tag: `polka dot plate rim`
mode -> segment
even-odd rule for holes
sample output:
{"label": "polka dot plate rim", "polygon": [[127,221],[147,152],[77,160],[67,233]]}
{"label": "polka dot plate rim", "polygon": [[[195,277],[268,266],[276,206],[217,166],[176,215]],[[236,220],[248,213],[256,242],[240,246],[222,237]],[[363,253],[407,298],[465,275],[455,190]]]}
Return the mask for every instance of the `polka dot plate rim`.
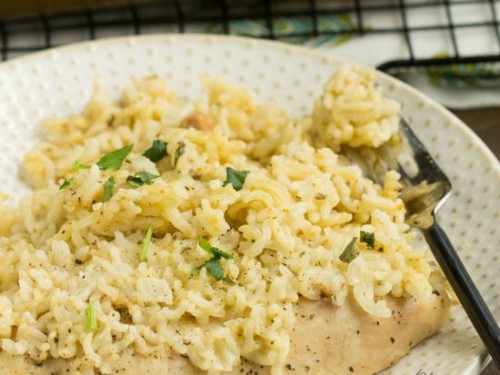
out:
{"label": "polka dot plate rim", "polygon": [[[200,93],[199,76],[204,75],[221,77],[254,90],[261,101],[272,100],[289,111],[292,116],[301,116],[311,110],[314,97],[318,97],[323,85],[338,66],[349,61],[334,56],[335,51],[318,51],[273,41],[266,41],[242,37],[195,34],[162,34],[112,38],[75,44],[31,54],[0,64],[0,177],[4,182],[0,188],[0,192],[10,193],[14,201],[29,191],[18,176],[19,165],[25,152],[40,140],[37,128],[41,119],[54,116],[66,116],[81,110],[91,94],[96,80],[115,96],[129,84],[132,79],[154,74],[166,76],[170,84],[184,96],[196,96]],[[494,204],[500,199],[500,164],[491,151],[466,125],[442,106],[406,84],[381,72],[377,72],[377,81],[386,93],[402,103],[404,116],[453,183],[452,195],[439,213],[439,220],[457,249],[497,319],[500,319],[500,286],[494,272],[500,268],[500,258],[495,249],[500,243],[498,234],[500,211]],[[453,309],[452,320],[439,333],[425,341],[393,367],[381,373],[387,375],[426,375],[433,374],[476,375],[485,367],[488,361],[482,345],[462,309],[458,307]]]}

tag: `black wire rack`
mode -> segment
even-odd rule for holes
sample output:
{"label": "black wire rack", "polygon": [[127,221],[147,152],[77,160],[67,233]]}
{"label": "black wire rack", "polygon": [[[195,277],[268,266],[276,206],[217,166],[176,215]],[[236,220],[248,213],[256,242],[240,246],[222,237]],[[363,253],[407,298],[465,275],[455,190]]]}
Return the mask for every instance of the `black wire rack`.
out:
{"label": "black wire rack", "polygon": [[[322,37],[353,37],[377,34],[397,34],[403,37],[406,52],[403,56],[381,63],[377,68],[394,73],[402,69],[421,67],[431,67],[464,64],[488,64],[500,62],[500,0],[329,0],[188,0],[155,2],[150,4],[87,9],[62,13],[34,15],[0,20],[0,57],[4,60],[26,53],[73,42],[103,38],[109,36],[169,32],[202,32],[249,36],[293,42]],[[448,39],[448,50],[441,56],[421,57],[414,38],[420,34],[439,31],[440,37]],[[491,47],[486,51],[471,53],[463,52],[460,44],[461,34],[478,30],[489,33]],[[456,19],[453,12],[472,5],[479,8],[482,18],[476,20],[462,21]],[[423,11],[442,14],[441,19],[422,24],[414,24],[414,12]],[[302,21],[299,30],[279,27],[282,19]],[[322,21],[339,15],[347,21],[333,27]],[[389,15],[398,21],[393,23],[377,22],[376,17],[381,14]],[[245,29],[239,26],[246,22],[258,27]]]}

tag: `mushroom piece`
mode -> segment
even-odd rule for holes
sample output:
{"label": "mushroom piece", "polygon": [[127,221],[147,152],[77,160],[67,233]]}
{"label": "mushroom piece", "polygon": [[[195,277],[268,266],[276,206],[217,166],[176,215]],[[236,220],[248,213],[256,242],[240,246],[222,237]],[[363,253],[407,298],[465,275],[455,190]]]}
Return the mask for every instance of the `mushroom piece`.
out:
{"label": "mushroom piece", "polygon": [[182,121],[180,127],[183,128],[194,128],[201,131],[211,131],[215,126],[215,120],[211,114],[204,112],[196,110],[194,111]]}

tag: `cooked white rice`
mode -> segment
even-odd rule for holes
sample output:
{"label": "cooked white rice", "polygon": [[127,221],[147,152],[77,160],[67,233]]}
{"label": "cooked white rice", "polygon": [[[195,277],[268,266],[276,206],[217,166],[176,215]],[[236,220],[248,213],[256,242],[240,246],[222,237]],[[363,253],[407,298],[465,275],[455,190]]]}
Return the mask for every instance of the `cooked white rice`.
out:
{"label": "cooked white rice", "polygon": [[[388,173],[383,187],[363,177],[359,167],[347,164],[331,149],[317,146],[325,143],[336,149],[341,144],[379,146],[396,132],[400,106],[374,89],[373,72],[346,65],[330,80],[310,119],[292,120],[283,109],[258,103],[251,93],[217,80],[205,81],[207,97],[195,103],[179,98],[161,77],[150,77],[137,82],[116,102],[98,87],[82,114],[43,122],[45,142],[25,157],[24,177],[36,190],[14,211],[0,205],[0,348],[13,355],[27,355],[38,362],[50,357],[74,358],[74,368],[96,368],[109,375],[124,348],[133,347],[136,352],[147,356],[166,344],[180,354],[188,356],[194,365],[213,374],[233,369],[244,358],[272,368],[277,375],[285,363],[290,345],[289,332],[294,323],[294,303],[301,296],[311,299],[329,298],[334,305],[342,306],[350,292],[366,313],[384,318],[390,315],[383,296],[412,297],[424,302],[432,293],[430,277],[434,269],[426,249],[411,248],[413,238],[404,222],[405,208],[398,196],[398,173]],[[198,236],[205,236],[212,245],[233,255],[233,259],[220,259],[226,280],[217,281],[205,268],[192,272],[211,257],[198,246]],[[131,144],[134,148],[119,171],[100,170],[95,163],[106,153]],[[355,245],[361,254],[349,264],[338,259],[352,238],[360,236],[360,230],[376,234],[374,250],[359,241]],[[217,125],[211,132],[179,127],[194,109]],[[155,164],[141,154],[158,138],[168,143],[168,156]],[[241,190],[235,190],[231,184],[224,186],[226,167],[249,172]],[[128,176],[140,171],[162,175],[149,185],[133,188],[125,182]],[[145,263],[137,261],[146,232],[151,224],[154,232]],[[95,306],[97,329],[88,333],[85,312],[89,305]],[[116,182],[111,199],[103,203],[103,184],[112,175]],[[72,172],[72,165],[77,160],[92,167]],[[176,151],[183,142],[185,150],[173,167]],[[70,182],[66,189],[58,189],[64,178]]]}

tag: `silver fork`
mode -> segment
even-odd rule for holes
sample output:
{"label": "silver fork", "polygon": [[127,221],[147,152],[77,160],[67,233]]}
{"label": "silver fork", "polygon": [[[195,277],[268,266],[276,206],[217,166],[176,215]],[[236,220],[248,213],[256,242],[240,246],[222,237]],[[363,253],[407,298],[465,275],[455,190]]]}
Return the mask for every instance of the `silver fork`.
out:
{"label": "silver fork", "polygon": [[406,219],[407,223],[421,230],[434,255],[472,323],[497,366],[500,368],[500,329],[495,319],[475,285],[446,234],[436,220],[436,213],[448,197],[452,187],[450,181],[434,160],[421,142],[413,132],[406,121],[402,119],[400,123],[399,138],[394,141],[390,141],[377,149],[343,147],[344,154],[350,159],[362,167],[367,176],[377,182],[382,184],[385,173],[389,170],[395,170],[400,173],[403,186],[401,197],[405,203],[407,211]]}

